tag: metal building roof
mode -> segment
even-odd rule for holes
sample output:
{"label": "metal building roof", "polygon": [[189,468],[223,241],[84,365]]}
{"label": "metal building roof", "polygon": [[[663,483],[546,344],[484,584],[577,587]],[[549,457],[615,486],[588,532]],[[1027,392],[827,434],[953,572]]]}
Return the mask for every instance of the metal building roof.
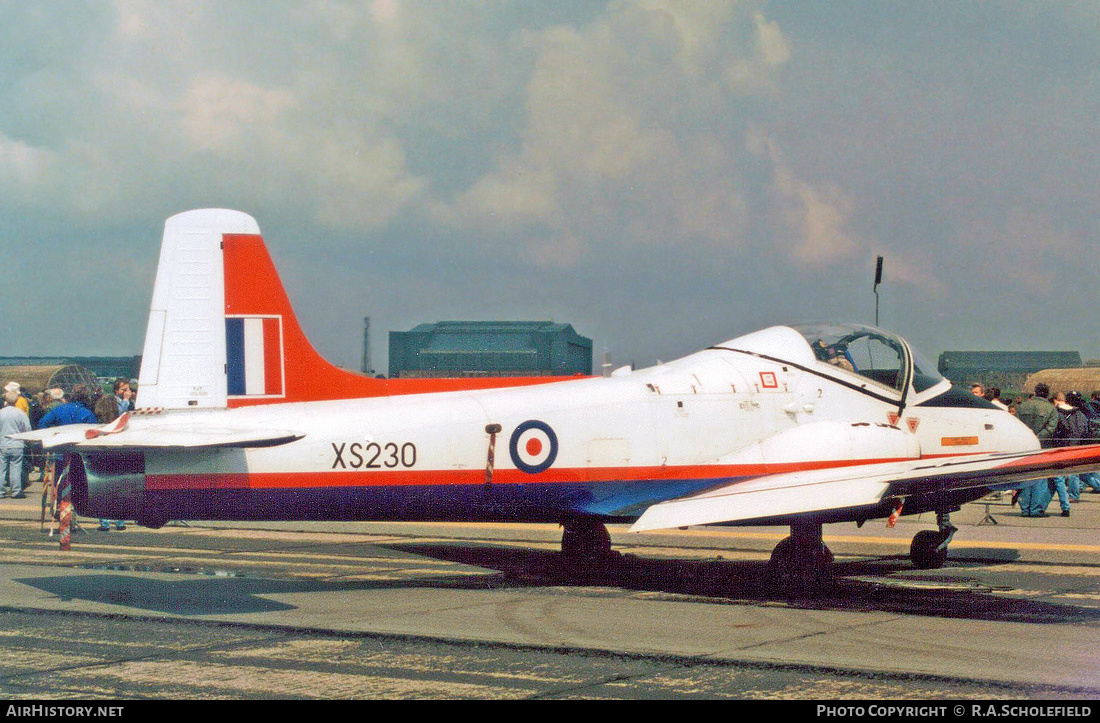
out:
{"label": "metal building roof", "polygon": [[407,332],[390,332],[390,376],[508,375],[513,374],[536,375],[591,374],[591,340],[577,334],[571,325],[547,321],[443,321],[419,325]]}
{"label": "metal building roof", "polygon": [[940,355],[938,365],[940,373],[947,375],[949,371],[975,370],[1028,373],[1044,369],[1078,367],[1083,363],[1079,352],[1073,351],[945,351]]}

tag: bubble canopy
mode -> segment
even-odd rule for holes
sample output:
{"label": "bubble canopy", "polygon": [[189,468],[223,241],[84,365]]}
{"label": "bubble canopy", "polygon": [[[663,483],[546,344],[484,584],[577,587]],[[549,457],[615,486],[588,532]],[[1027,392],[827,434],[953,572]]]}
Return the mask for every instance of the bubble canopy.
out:
{"label": "bubble canopy", "polygon": [[831,323],[796,325],[790,326],[801,335],[809,345],[816,361],[865,378],[903,394],[910,379],[915,393],[926,391],[944,381],[934,365],[922,355],[913,351],[901,337],[881,329],[864,325]]}

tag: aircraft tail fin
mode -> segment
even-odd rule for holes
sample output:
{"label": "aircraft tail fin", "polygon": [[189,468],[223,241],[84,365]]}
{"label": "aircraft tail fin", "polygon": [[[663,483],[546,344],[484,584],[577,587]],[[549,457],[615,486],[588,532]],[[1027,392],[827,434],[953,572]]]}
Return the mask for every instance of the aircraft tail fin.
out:
{"label": "aircraft tail fin", "polygon": [[245,213],[223,209],[202,209],[177,214],[166,221],[142,359],[137,400],[141,409],[229,408],[252,405],[535,384],[558,380],[554,377],[445,379],[376,379],[335,367],[319,355],[303,333],[255,220]]}
{"label": "aircraft tail fin", "polygon": [[256,404],[314,400],[323,387],[342,389],[352,395],[380,394],[376,380],[336,368],[317,354],[300,328],[254,218],[244,213],[222,209],[203,209],[177,214],[166,221],[139,377],[138,402],[141,408],[183,409],[232,407]]}

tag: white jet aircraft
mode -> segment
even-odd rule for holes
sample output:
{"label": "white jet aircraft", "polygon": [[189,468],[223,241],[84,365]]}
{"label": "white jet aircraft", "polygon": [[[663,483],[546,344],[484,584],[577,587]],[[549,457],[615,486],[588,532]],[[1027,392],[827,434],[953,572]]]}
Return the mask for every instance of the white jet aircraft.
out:
{"label": "white jet aircraft", "polygon": [[769,565],[785,590],[814,590],[826,577],[832,556],[822,541],[822,524],[935,511],[939,527],[915,535],[910,554],[917,567],[941,566],[954,530],[948,513],[986,494],[1044,477],[1100,468],[1100,445],[1041,450],[1036,437],[1014,417],[953,386],[901,338],[877,328],[853,325],[771,327],[653,368],[580,378],[379,380],[334,368],[315,352],[301,331],[254,219],[240,212],[208,209],[181,213],[166,222],[139,380],[139,410],[105,427],[74,425],[16,435],[62,452],[76,510],[84,516],[134,520],[155,528],[172,519],[545,521],[563,524],[562,553],[578,563],[610,556],[607,522],[631,522],[633,532],[715,524],[790,525],[792,535],[776,547]]}

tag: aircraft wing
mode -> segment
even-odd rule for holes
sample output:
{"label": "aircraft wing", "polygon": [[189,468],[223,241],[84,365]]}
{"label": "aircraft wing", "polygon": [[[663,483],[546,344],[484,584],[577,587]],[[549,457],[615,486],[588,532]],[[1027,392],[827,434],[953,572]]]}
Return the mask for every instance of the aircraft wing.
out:
{"label": "aircraft wing", "polygon": [[13,439],[39,443],[46,449],[62,449],[116,451],[155,449],[249,448],[281,445],[302,438],[304,434],[292,431],[252,428],[214,427],[192,421],[159,422],[138,427],[128,427],[126,415],[115,422],[104,426],[86,424],[68,425],[9,435]]}
{"label": "aircraft wing", "polygon": [[918,494],[926,495],[977,487],[1008,485],[1050,477],[1100,470],[1100,444],[1014,453],[973,455],[936,460],[916,460],[776,474],[734,483],[699,494],[654,504],[647,509],[630,529],[635,532],[700,525],[747,521],[879,504],[888,497],[901,499]]}

